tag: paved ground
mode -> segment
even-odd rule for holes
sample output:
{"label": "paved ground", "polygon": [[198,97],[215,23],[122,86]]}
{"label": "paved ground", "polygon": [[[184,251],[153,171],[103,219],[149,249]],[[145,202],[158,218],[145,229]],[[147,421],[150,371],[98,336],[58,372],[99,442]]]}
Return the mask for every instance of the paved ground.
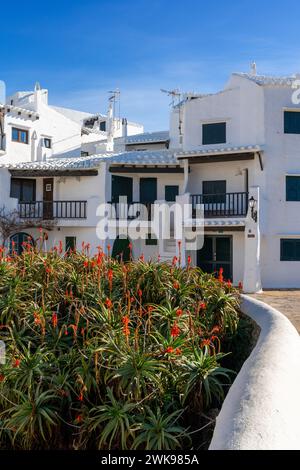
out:
{"label": "paved ground", "polygon": [[296,328],[300,334],[300,290],[267,290],[260,294],[252,294],[251,296],[268,304],[275,308],[285,315],[293,324]]}

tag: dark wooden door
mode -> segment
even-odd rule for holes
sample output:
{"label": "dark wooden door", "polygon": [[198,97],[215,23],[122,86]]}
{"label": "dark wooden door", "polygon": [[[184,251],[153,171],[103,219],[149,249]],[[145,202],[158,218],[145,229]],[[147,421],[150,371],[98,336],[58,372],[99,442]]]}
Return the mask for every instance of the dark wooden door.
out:
{"label": "dark wooden door", "polygon": [[53,185],[54,179],[52,178],[44,178],[43,181],[43,218],[46,219],[52,219],[53,217]]}
{"label": "dark wooden door", "polygon": [[157,179],[155,178],[140,178],[140,203],[141,203],[147,207],[148,220],[150,221],[152,217],[152,205],[157,199]]}
{"label": "dark wooden door", "polygon": [[128,238],[119,238],[119,235],[114,242],[112,253],[112,257],[117,260],[120,261],[126,262],[130,260],[130,250],[129,246],[130,242]]}
{"label": "dark wooden door", "polygon": [[127,198],[127,202],[130,203],[132,202],[133,192],[133,181],[131,177],[127,177],[112,175],[112,202],[114,203],[118,203],[119,201],[119,197],[122,196],[126,196]]}
{"label": "dark wooden door", "polygon": [[154,203],[154,202],[157,198],[157,179],[155,178],[140,178],[140,202],[145,204],[146,203]]}
{"label": "dark wooden door", "polygon": [[232,236],[207,236],[207,234],[204,238],[204,244],[202,249],[198,250],[197,255],[197,264],[204,272],[213,273],[217,273],[222,266],[224,279],[228,280],[232,280]]}

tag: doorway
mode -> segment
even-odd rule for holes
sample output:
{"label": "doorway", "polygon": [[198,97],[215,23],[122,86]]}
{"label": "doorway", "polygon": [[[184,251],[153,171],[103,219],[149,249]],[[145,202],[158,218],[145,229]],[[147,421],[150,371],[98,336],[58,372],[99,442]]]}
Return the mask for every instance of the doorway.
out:
{"label": "doorway", "polygon": [[214,235],[204,235],[204,244],[202,249],[198,250],[197,255],[197,266],[201,268],[204,272],[211,273],[217,273],[222,266],[223,272],[224,279],[228,280],[232,280],[232,236]]}
{"label": "doorway", "polygon": [[54,179],[52,178],[44,178],[43,181],[43,218],[46,219],[53,219],[53,185]]}

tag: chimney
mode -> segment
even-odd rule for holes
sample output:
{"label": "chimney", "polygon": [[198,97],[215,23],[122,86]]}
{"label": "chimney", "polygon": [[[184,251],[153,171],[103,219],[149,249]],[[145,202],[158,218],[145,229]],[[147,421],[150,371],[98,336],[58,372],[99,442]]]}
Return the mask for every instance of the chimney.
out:
{"label": "chimney", "polygon": [[127,137],[127,120],[126,118],[122,118],[122,137],[126,139]]}
{"label": "chimney", "polygon": [[257,67],[255,62],[252,62],[251,65],[251,75],[252,75],[256,76],[257,74]]}
{"label": "chimney", "polygon": [[34,103],[35,111],[38,112],[39,110],[42,99],[41,92],[42,94],[40,83],[38,82],[36,82],[34,89]]}

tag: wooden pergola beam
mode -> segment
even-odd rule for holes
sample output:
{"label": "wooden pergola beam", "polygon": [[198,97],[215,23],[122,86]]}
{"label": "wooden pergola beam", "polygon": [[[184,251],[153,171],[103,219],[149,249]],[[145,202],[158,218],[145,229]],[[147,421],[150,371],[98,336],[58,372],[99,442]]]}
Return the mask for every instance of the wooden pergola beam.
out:
{"label": "wooden pergola beam", "polygon": [[11,169],[10,172],[12,176],[25,177],[68,177],[91,176],[98,176],[98,170],[94,169],[71,169],[67,170],[43,169],[34,170],[30,169]]}
{"label": "wooden pergola beam", "polygon": [[255,152],[245,152],[243,153],[234,153],[210,155],[201,155],[191,156],[193,155],[185,156],[178,156],[177,158],[180,160],[188,159],[189,164],[204,163],[224,162],[239,161],[250,160],[254,160],[255,156]]}
{"label": "wooden pergola beam", "polygon": [[112,166],[109,168],[109,172],[114,173],[169,173],[173,173],[182,174],[185,170],[179,166],[174,167],[162,166],[156,166],[150,167],[146,165],[142,166],[139,166],[134,165],[130,166]]}

